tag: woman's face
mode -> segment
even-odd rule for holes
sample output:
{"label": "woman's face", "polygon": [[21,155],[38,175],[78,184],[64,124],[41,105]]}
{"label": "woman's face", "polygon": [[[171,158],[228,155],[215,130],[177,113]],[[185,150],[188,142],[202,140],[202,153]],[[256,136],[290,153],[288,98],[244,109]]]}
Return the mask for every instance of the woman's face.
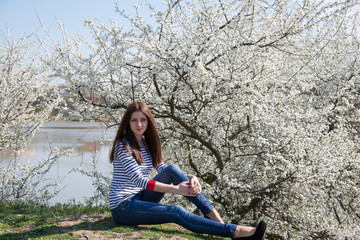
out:
{"label": "woman's face", "polygon": [[142,137],[147,128],[148,124],[148,120],[146,116],[143,112],[139,111],[135,111],[137,112],[132,113],[130,120],[130,128],[134,134],[136,138],[138,138]]}

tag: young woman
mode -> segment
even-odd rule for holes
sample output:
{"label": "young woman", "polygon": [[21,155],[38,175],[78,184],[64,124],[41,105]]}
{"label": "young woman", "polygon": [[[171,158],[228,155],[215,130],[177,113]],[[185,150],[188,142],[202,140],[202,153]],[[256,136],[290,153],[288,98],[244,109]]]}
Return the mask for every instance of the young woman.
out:
{"label": "young woman", "polygon": [[[122,119],[115,138],[110,156],[110,160],[113,165],[113,177],[109,197],[110,208],[114,220],[121,225],[140,225],[149,224],[176,223],[191,231],[198,233],[204,233],[237,239],[263,239],[266,228],[266,223],[261,221],[256,228],[224,223],[218,213],[201,192],[201,187],[198,180],[195,176],[186,176],[175,164],[165,165],[162,158],[160,141],[153,116],[146,104],[141,102],[135,102],[129,105]],[[206,218],[188,212],[180,206],[171,206],[159,204],[165,193],[170,193],[183,195],[200,209]],[[149,174],[153,167],[158,173],[153,179],[149,179]]]}

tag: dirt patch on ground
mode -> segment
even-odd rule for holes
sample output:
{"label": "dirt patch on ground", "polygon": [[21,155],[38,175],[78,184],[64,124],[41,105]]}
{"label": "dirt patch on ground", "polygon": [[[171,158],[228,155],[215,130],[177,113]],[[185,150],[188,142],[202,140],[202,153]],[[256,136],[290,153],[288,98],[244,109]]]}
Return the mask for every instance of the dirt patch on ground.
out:
{"label": "dirt patch on ground", "polygon": [[[120,232],[112,231],[113,225],[112,227],[113,222],[111,215],[97,215],[93,216],[85,215],[70,215],[72,216],[63,217],[58,221],[52,224],[52,228],[48,230],[50,234],[70,234],[74,237],[79,240],[89,240],[87,239],[96,240],[103,240],[132,239],[136,239],[151,240],[142,237],[142,231],[149,228],[146,226],[138,226],[130,231],[124,232]],[[30,225],[28,226],[24,226],[17,228],[7,229],[4,231],[0,230],[0,234],[9,233],[25,234],[34,230],[37,226]],[[150,238],[153,240],[187,240],[187,238],[176,236],[172,237],[162,237]],[[184,229],[179,226],[175,224],[167,224],[173,228],[171,229],[176,229],[182,233]],[[110,225],[111,227],[106,227]]]}
{"label": "dirt patch on ground", "polygon": [[[104,230],[81,230],[77,231],[72,231],[72,235],[79,240],[86,240],[90,239],[103,240],[113,239],[111,240],[124,239],[140,239],[141,234],[141,232],[134,231],[130,232],[122,233],[111,232]],[[93,216],[82,215],[78,216],[71,216],[64,218],[56,224],[60,227],[65,228],[70,228],[74,226],[81,223],[87,223],[92,224],[99,221],[107,220],[112,221],[111,215],[105,215]],[[164,237],[155,238],[158,240],[188,240],[182,237],[175,236],[170,238]],[[146,240],[151,240],[142,238],[141,239]]]}
{"label": "dirt patch on ground", "polygon": [[79,224],[83,222],[92,223],[103,220],[110,220],[112,216],[108,215],[99,215],[95,216],[81,215],[77,215],[75,216],[70,216],[62,218],[62,220],[56,223],[57,226],[62,227],[71,227],[75,225]]}
{"label": "dirt patch on ground", "polygon": [[[130,239],[140,239],[141,234],[142,233],[137,232],[125,233],[108,233],[104,231],[78,231],[73,233],[73,236],[77,237],[80,240],[96,239],[97,240],[105,240],[112,239],[110,240]],[[158,240],[187,240],[186,238],[178,237],[174,237],[168,238],[162,237],[155,239]],[[141,238],[143,240],[155,240],[153,239],[147,239]]]}
{"label": "dirt patch on ground", "polygon": [[131,233],[110,233],[106,231],[97,231],[83,230],[79,230],[81,231],[76,231],[71,234],[75,237],[77,237],[78,240],[84,240],[93,239],[100,240],[104,240],[113,239],[111,240],[118,239],[139,239],[139,238],[141,234],[136,232]]}

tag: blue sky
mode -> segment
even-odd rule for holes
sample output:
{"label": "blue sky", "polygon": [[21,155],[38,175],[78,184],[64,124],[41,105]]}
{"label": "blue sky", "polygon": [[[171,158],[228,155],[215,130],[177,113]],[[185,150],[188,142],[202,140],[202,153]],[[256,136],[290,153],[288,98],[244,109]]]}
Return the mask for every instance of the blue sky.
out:
{"label": "blue sky", "polygon": [[[127,25],[127,22],[123,20],[115,10],[115,0],[0,0],[0,39],[9,30],[11,38],[15,40],[27,34],[28,35],[35,31],[41,31],[38,17],[40,18],[48,31],[56,38],[60,38],[60,33],[57,21],[60,21],[64,26],[66,30],[72,34],[80,35],[84,35],[88,34],[88,28],[84,26],[84,20],[88,19],[108,24],[110,19],[118,21],[118,25]],[[134,3],[141,6],[142,0],[118,0],[119,6],[131,15],[135,12],[133,7]],[[157,9],[162,8],[161,0],[148,0],[151,4],[155,5]],[[148,12],[140,12],[145,17]],[[146,8],[145,5],[142,9]]]}
{"label": "blue sky", "polygon": [[[41,30],[40,24],[37,18],[40,18],[45,26],[51,34],[58,35],[60,34],[57,21],[60,21],[64,26],[66,30],[72,34],[81,35],[86,35],[88,30],[84,25],[84,20],[88,19],[108,24],[110,19],[118,21],[118,25],[127,24],[115,11],[115,0],[0,0],[0,34],[2,35],[9,30],[11,38],[15,40],[25,35],[31,34],[32,32]],[[125,10],[129,15],[134,14],[133,4],[141,5],[142,0],[119,0],[119,6]],[[162,6],[160,0],[150,0],[149,2],[158,6]]]}

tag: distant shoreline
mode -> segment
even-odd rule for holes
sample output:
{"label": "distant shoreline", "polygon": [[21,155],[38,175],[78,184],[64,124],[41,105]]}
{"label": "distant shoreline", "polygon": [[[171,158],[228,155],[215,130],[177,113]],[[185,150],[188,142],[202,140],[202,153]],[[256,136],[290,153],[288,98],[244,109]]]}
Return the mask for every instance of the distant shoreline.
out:
{"label": "distant shoreline", "polygon": [[[74,121],[68,120],[70,121],[59,120],[56,120],[52,121],[48,121],[44,122],[40,129],[103,129],[107,128],[106,123],[112,124],[115,124],[115,122],[111,122],[95,121]],[[75,125],[76,126],[71,126],[71,125]],[[63,126],[60,125],[64,124],[63,125]]]}

